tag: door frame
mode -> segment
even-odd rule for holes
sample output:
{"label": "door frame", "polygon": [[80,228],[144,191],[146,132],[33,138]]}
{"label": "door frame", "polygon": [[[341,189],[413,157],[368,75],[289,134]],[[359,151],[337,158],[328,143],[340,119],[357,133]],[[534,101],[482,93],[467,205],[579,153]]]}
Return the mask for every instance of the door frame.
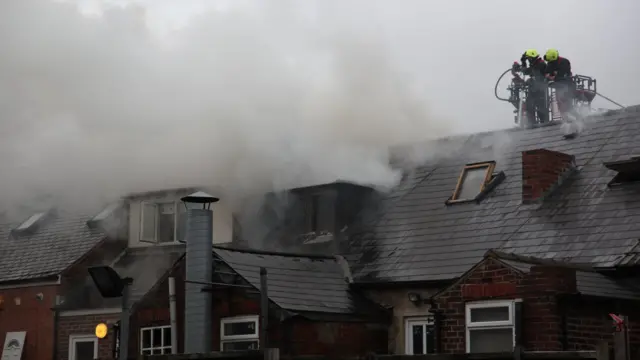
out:
{"label": "door frame", "polygon": [[75,344],[79,342],[94,342],[94,359],[98,359],[98,338],[94,335],[74,334],[69,336],[69,347],[68,360],[76,360],[75,348]]}
{"label": "door frame", "polygon": [[412,328],[411,330],[412,325],[421,325],[425,326],[423,334],[424,349],[426,354],[427,339],[426,336],[426,326],[434,324],[433,318],[428,317],[415,316],[417,317],[405,317],[404,324],[404,335],[405,341],[404,355],[414,355],[412,348],[413,343]]}

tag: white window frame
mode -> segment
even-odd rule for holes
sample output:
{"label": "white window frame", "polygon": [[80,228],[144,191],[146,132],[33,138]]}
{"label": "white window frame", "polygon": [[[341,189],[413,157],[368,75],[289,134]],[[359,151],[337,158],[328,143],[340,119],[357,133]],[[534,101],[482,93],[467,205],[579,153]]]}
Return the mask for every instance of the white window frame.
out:
{"label": "white window frame", "polygon": [[[163,350],[167,349],[170,351],[166,354],[171,354],[171,350],[172,348],[171,344],[167,345],[164,344],[164,331],[168,330],[171,337],[171,325],[164,325],[162,326],[158,326],[144,327],[140,328],[140,342],[139,351],[142,356],[144,350],[151,350],[153,354],[153,350]],[[153,335],[155,329],[161,329],[161,335],[160,346],[154,346]],[[143,347],[143,334],[146,330],[150,332],[150,347]],[[171,338],[171,342],[175,341],[175,339]]]}
{"label": "white window frame", "polygon": [[[471,331],[478,330],[506,329],[511,328],[512,330],[512,343],[515,348],[516,336],[515,311],[515,304],[522,301],[519,299],[515,300],[495,300],[467,303],[465,307],[466,341],[466,352],[470,353],[471,344],[470,335]],[[471,320],[471,312],[473,309],[492,308],[500,308],[503,307],[507,307],[509,314],[509,320],[501,321],[473,322]]]}
{"label": "white window frame", "polygon": [[94,345],[94,354],[93,356],[96,360],[98,357],[98,338],[94,334],[88,335],[72,334],[69,338],[69,360],[76,360],[76,355],[75,351],[76,349],[75,344],[83,342],[92,342]]}
{"label": "white window frame", "polygon": [[433,326],[434,324],[433,318],[427,317],[406,317],[405,320],[405,355],[413,355],[413,345],[412,326],[416,325],[420,325],[424,326],[423,339],[423,349],[425,350],[425,354],[428,354],[427,343],[427,335],[426,330],[427,326]]}
{"label": "white window frame", "polygon": [[[232,317],[222,318],[220,322],[220,351],[223,351],[223,345],[226,343],[230,343],[244,341],[256,341],[258,345],[258,348],[260,348],[260,342],[259,319],[258,315],[251,315],[247,316],[238,316]],[[255,334],[241,335],[224,335],[224,328],[225,324],[236,323],[243,323],[246,322],[253,322],[255,325]]]}
{"label": "white window frame", "polygon": [[[140,226],[139,237],[141,242],[160,244],[175,244],[180,242],[177,238],[179,228],[179,216],[181,212],[180,208],[181,204],[177,201],[142,201],[140,208]],[[158,217],[159,205],[173,204],[175,209],[174,214],[174,229],[173,240],[168,242],[162,243],[158,242],[158,225],[159,215]],[[145,217],[145,207],[150,205],[154,207],[154,239],[146,238],[144,233]]]}

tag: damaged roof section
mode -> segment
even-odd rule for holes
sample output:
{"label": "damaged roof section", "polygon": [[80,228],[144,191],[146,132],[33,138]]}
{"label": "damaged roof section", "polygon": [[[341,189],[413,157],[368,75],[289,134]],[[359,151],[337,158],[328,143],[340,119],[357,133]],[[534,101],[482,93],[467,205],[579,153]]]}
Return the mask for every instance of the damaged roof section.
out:
{"label": "damaged roof section", "polygon": [[282,309],[307,317],[322,314],[344,315],[359,318],[370,317],[370,309],[375,308],[382,310],[374,304],[356,294],[349,288],[350,278],[349,268],[345,261],[339,257],[278,253],[250,250],[241,250],[218,247],[214,247],[214,254],[240,276],[256,289],[260,289],[260,268],[264,267],[267,271],[268,287],[268,295],[270,300]]}

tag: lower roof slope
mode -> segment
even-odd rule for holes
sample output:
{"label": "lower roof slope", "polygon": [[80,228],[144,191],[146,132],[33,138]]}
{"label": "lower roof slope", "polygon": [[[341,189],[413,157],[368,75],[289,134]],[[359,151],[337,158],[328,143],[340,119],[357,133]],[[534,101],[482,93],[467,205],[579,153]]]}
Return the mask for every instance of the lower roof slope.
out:
{"label": "lower roof slope", "polygon": [[[640,152],[640,105],[623,111],[612,111],[596,119],[591,119],[577,138],[565,140],[558,125],[526,130],[507,130],[439,140],[434,148],[443,147],[456,150],[423,165],[418,170],[421,175],[412,183],[413,188],[397,197],[389,196],[392,202],[377,223],[369,230],[351,237],[349,257],[357,282],[412,281],[445,280],[458,277],[481,259],[488,249],[498,249],[504,252],[579,263],[587,263],[597,267],[608,267],[638,264],[640,249],[640,192],[636,186],[608,189],[607,184],[614,173],[603,166],[603,162],[625,159]],[[558,191],[541,204],[525,205],[521,203],[522,189],[521,152],[542,148],[575,155],[579,171]],[[497,162],[496,171],[504,171],[506,179],[481,202],[446,206],[445,201],[451,196],[462,168],[467,163],[492,160]]]}
{"label": "lower roof slope", "polygon": [[260,267],[266,268],[267,272],[269,299],[281,308],[292,312],[313,313],[352,314],[365,314],[371,304],[359,297],[349,289],[348,275],[344,271],[339,259],[327,256],[289,254],[285,253],[275,253],[215,247],[214,251],[215,255],[254,287],[260,289]]}
{"label": "lower roof slope", "polygon": [[23,234],[19,236],[13,236],[11,230],[19,226],[20,222],[0,225],[0,282],[21,281],[26,281],[39,279],[57,275],[73,264],[104,239],[106,236],[101,230],[89,228],[86,223],[92,216],[74,214],[62,211],[58,211],[48,219],[32,234]]}

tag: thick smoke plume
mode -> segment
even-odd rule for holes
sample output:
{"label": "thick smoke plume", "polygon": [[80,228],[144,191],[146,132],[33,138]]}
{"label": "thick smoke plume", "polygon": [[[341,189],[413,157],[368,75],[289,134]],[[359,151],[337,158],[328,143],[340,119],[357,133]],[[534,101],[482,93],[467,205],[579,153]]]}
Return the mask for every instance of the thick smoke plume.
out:
{"label": "thick smoke plume", "polygon": [[[418,141],[447,134],[447,126],[429,117],[424,99],[394,67],[382,35],[375,27],[375,7],[367,8],[367,23],[340,14],[363,12],[323,2],[249,2],[129,1],[126,7],[95,1],[82,8],[76,1],[22,0],[0,2],[0,42],[3,46],[0,69],[0,203],[5,209],[29,202],[43,201],[79,206],[89,201],[102,201],[131,192],[196,185],[215,185],[224,189],[222,196],[232,199],[244,194],[341,179],[383,187],[393,185],[399,177],[388,165],[387,147],[400,143]],[[187,17],[192,10],[198,15]]]}

